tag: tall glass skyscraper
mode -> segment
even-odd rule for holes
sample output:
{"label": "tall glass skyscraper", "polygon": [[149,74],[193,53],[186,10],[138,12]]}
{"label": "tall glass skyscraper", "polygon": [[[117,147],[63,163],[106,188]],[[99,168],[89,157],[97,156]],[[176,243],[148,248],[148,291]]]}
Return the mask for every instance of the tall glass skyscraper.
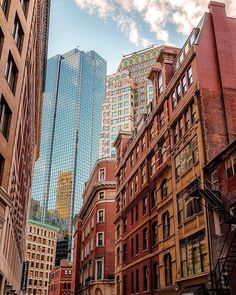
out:
{"label": "tall glass skyscraper", "polygon": [[101,125],[102,105],[105,99],[106,61],[94,51],[84,52],[77,49],[74,49],[62,55],[56,55],[48,60],[46,84],[43,105],[40,157],[35,166],[32,190],[32,199],[38,203],[38,212],[34,212],[33,218],[60,226],[62,231],[70,232],[72,219],[79,210],[82,204],[82,194],[84,187],[92,168],[99,156],[99,141]]}

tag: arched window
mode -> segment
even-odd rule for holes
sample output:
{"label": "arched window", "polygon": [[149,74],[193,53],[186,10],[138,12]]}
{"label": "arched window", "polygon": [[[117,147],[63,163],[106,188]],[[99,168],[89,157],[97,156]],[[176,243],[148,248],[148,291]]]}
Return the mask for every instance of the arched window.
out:
{"label": "arched window", "polygon": [[117,227],[117,239],[121,238],[120,237],[120,224],[118,224]]}
{"label": "arched window", "polygon": [[68,288],[67,287],[66,283],[64,283],[64,289]]}
{"label": "arched window", "polygon": [[159,266],[157,262],[156,261],[153,265],[153,289],[156,290],[154,289],[159,289],[160,287],[160,279]]}
{"label": "arched window", "polygon": [[116,282],[117,295],[120,295],[120,277],[118,276],[117,275]]}
{"label": "arched window", "polygon": [[172,285],[172,267],[171,256],[169,253],[165,255],[164,258],[165,275],[165,285],[168,286]]}
{"label": "arched window", "polygon": [[120,265],[120,247],[118,247],[117,250],[117,265]]}
{"label": "arched window", "polygon": [[167,179],[164,179],[161,185],[161,198],[164,199],[168,196],[168,183]]}
{"label": "arched window", "polygon": [[158,225],[156,221],[154,223],[153,221],[152,228],[152,244],[153,246],[157,244],[158,238]]}
{"label": "arched window", "polygon": [[143,271],[143,289],[144,291],[148,291],[148,266],[144,266]]}
{"label": "arched window", "polygon": [[167,239],[170,235],[170,219],[169,212],[167,211],[163,214],[162,218],[163,228],[163,239]]}
{"label": "arched window", "polygon": [[67,289],[71,290],[69,289],[71,289],[71,284],[69,282],[67,285]]}
{"label": "arched window", "polygon": [[143,231],[143,250],[146,250],[148,247],[148,232],[147,228],[144,228]]}

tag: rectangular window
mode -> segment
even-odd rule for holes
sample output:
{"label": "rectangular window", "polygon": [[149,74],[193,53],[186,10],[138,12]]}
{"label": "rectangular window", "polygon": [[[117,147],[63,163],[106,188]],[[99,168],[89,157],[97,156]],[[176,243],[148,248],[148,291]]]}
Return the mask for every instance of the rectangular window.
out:
{"label": "rectangular window", "polygon": [[144,197],[143,200],[143,214],[144,216],[147,212],[147,197]]}
{"label": "rectangular window", "polygon": [[192,72],[192,67],[190,66],[187,71],[188,84],[189,86],[192,85],[193,81]]}
{"label": "rectangular window", "polygon": [[132,152],[130,156],[130,160],[131,168],[134,164],[134,157]]}
{"label": "rectangular window", "polygon": [[143,136],[142,139],[141,144],[142,142],[142,151],[144,151],[146,146],[145,143],[145,136]]}
{"label": "rectangular window", "polygon": [[23,44],[24,36],[24,32],[19,19],[18,15],[16,15],[15,18],[13,27],[13,31],[12,34],[15,41],[17,47],[20,53],[21,53],[22,48]]}
{"label": "rectangular window", "polygon": [[7,19],[8,17],[10,6],[10,0],[0,0],[0,3],[2,7],[4,13],[6,17]]}
{"label": "rectangular window", "polygon": [[134,181],[133,179],[130,183],[130,198],[132,198],[134,193]]}
{"label": "rectangular window", "polygon": [[154,127],[155,126],[151,125],[150,132],[150,140],[151,142],[154,138]]}
{"label": "rectangular window", "polygon": [[10,125],[12,113],[8,105],[3,96],[2,95],[0,102],[0,130],[3,135],[7,140],[8,138],[10,127]]}
{"label": "rectangular window", "polygon": [[178,124],[176,123],[173,127],[173,140],[174,144],[176,144],[178,140]]}
{"label": "rectangular window", "polygon": [[182,79],[182,90],[183,94],[185,94],[187,90],[187,84],[186,77],[184,74],[184,77]]}
{"label": "rectangular window", "polygon": [[139,191],[138,190],[138,173],[135,177],[135,192]]}
{"label": "rectangular window", "polygon": [[190,127],[190,117],[189,110],[187,110],[184,115],[185,121],[185,131],[188,131]]}
{"label": "rectangular window", "polygon": [[156,207],[156,190],[154,189],[150,192],[151,198],[151,207],[152,209]]}
{"label": "rectangular window", "polygon": [[177,105],[177,100],[176,93],[175,90],[172,94],[171,99],[172,97],[172,110],[174,110]]}
{"label": "rectangular window", "polygon": [[136,238],[136,245],[135,249],[136,251],[135,250],[137,256],[139,253],[139,236],[137,233]]}
{"label": "rectangular window", "polygon": [[124,244],[123,249],[123,262],[126,263],[127,257],[127,244]]}
{"label": "rectangular window", "polygon": [[144,164],[141,169],[141,184],[143,185],[146,181],[146,165]]}
{"label": "rectangular window", "polygon": [[176,156],[175,161],[176,179],[177,179],[195,165],[198,161],[199,156],[198,155],[198,150],[197,137],[195,136],[185,148]]}
{"label": "rectangular window", "polygon": [[104,246],[104,233],[102,232],[98,233],[97,234],[97,246]]}
{"label": "rectangular window", "polygon": [[191,123],[194,124],[195,123],[197,118],[196,111],[195,103],[193,102],[190,106],[191,119]]}
{"label": "rectangular window", "polygon": [[136,293],[139,293],[139,270],[136,270]]}
{"label": "rectangular window", "polygon": [[131,238],[131,257],[135,256],[134,255],[134,238]]}
{"label": "rectangular window", "polygon": [[132,207],[131,212],[131,225],[135,224],[134,223],[134,209]]}
{"label": "rectangular window", "polygon": [[134,294],[134,273],[132,270],[131,275],[131,294]]}
{"label": "rectangular window", "polygon": [[181,139],[184,133],[184,120],[183,116],[182,116],[179,122],[179,136]]}
{"label": "rectangular window", "polygon": [[127,227],[127,220],[126,216],[123,220],[123,232],[126,233]]}
{"label": "rectangular window", "polygon": [[163,91],[163,80],[162,73],[159,73],[158,80],[158,94],[161,95]]}
{"label": "rectangular window", "polygon": [[155,172],[155,154],[153,155],[152,156],[150,160],[150,172],[151,176],[153,176]]}
{"label": "rectangular window", "polygon": [[5,77],[8,83],[11,90],[12,90],[13,94],[15,94],[16,87],[18,75],[18,70],[15,62],[10,52],[8,58],[8,60],[5,69]]}
{"label": "rectangular window", "polygon": [[26,17],[27,17],[29,6],[29,4],[30,0],[21,0],[22,9]]}
{"label": "rectangular window", "polygon": [[159,148],[160,154],[160,162],[161,164],[165,162],[167,157],[166,144],[166,142],[163,142],[160,146],[160,150]]}
{"label": "rectangular window", "polygon": [[137,223],[138,220],[138,203],[135,208],[135,219]]}
{"label": "rectangular window", "polygon": [[102,260],[98,260],[96,263],[96,272],[97,280],[102,280],[103,278],[103,262]]}
{"label": "rectangular window", "polygon": [[177,86],[176,90],[177,94],[177,100],[178,102],[181,98],[181,89],[180,82]]}
{"label": "rectangular window", "polygon": [[99,192],[99,199],[104,199],[104,192]]}
{"label": "rectangular window", "polygon": [[0,186],[2,183],[3,176],[4,166],[5,160],[3,156],[0,154]]}
{"label": "rectangular window", "polygon": [[104,217],[104,213],[105,209],[100,209],[102,210],[98,210],[97,215],[97,222],[104,222],[105,218]]}
{"label": "rectangular window", "polygon": [[99,172],[99,181],[105,180],[105,169],[100,169]]}
{"label": "rectangular window", "polygon": [[160,114],[160,128],[162,128],[164,126],[165,122],[164,110],[163,108]]}
{"label": "rectangular window", "polygon": [[226,177],[229,178],[235,175],[236,175],[236,152],[232,154],[229,158],[225,160],[225,165]]}

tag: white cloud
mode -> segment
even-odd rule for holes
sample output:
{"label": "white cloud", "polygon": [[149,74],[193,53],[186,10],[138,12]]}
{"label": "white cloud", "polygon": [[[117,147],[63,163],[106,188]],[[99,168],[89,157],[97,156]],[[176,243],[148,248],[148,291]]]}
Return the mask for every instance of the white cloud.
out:
{"label": "white cloud", "polygon": [[[173,24],[178,32],[184,35],[188,35],[191,31],[193,27],[197,25],[207,8],[209,0],[74,0],[79,7],[91,14],[96,13],[102,18],[106,19],[110,18],[117,23],[118,28],[125,34],[130,41],[137,46],[148,46],[151,42],[151,41],[141,36],[139,28],[141,27],[140,19],[147,25],[158,41],[170,44],[169,34],[166,26],[169,23]],[[230,16],[236,16],[236,0],[225,0],[227,11]],[[157,42],[153,40],[155,44]]]}

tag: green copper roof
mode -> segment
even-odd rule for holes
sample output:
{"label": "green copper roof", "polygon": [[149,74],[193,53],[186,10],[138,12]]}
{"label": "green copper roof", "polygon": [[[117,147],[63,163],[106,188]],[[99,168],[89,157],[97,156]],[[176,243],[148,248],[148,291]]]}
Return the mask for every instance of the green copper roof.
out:
{"label": "green copper roof", "polygon": [[59,227],[53,226],[49,224],[40,222],[32,219],[29,219],[29,224],[33,224],[37,225],[53,230],[59,231],[60,229]]}

